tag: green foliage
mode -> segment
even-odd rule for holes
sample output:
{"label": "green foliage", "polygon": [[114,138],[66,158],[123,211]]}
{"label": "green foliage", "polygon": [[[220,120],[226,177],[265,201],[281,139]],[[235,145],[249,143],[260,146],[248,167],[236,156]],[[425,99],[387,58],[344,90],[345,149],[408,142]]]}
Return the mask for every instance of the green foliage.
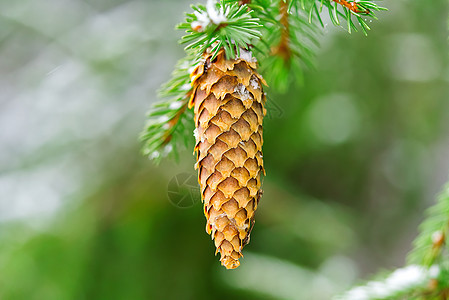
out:
{"label": "green foliage", "polygon": [[379,279],[374,280],[354,288],[343,294],[335,298],[335,300],[369,299],[378,300],[383,299],[387,300],[404,299],[414,299],[418,300],[433,299],[446,299],[441,297],[449,287],[449,258],[446,247],[446,238],[449,231],[449,181],[438,198],[438,203],[429,209],[427,217],[420,227],[421,232],[414,242],[414,248],[409,257],[409,266],[381,275]]}
{"label": "green foliage", "polygon": [[442,261],[443,258],[448,259],[446,246],[447,236],[449,233],[449,182],[439,196],[437,204],[430,208],[427,213],[427,217],[420,227],[420,233],[414,242],[414,248],[409,257],[409,261],[412,263],[420,264],[428,267],[434,264]]}
{"label": "green foliage", "polygon": [[177,158],[178,152],[179,141],[183,141],[182,145],[187,146],[193,131],[193,116],[192,112],[187,110],[189,95],[192,88],[190,84],[189,70],[193,60],[190,56],[179,61],[173,73],[171,80],[164,84],[159,92],[160,96],[169,99],[160,102],[154,105],[147,115],[148,119],[140,138],[144,142],[142,153],[157,162],[162,158],[171,153]]}
{"label": "green foliage", "polygon": [[201,59],[204,52],[211,46],[213,55],[212,60],[217,55],[219,50],[224,48],[227,58],[234,58],[240,55],[240,48],[248,49],[246,48],[261,36],[259,30],[261,25],[258,18],[254,18],[246,5],[240,5],[236,2],[228,3],[224,1],[215,4],[209,0],[207,9],[204,5],[192,6],[194,13],[188,13],[187,18],[185,23],[180,24],[177,28],[186,30],[187,35],[183,36],[180,42],[188,44],[185,49],[188,53],[192,52],[197,59]]}
{"label": "green foliage", "polygon": [[[186,21],[176,27],[186,31],[180,42],[187,45],[185,49],[187,56],[177,67],[171,80],[163,86],[160,95],[168,99],[156,104],[148,114],[148,120],[141,138],[144,142],[143,153],[158,161],[171,151],[177,156],[177,142],[179,138],[186,144],[191,137],[189,132],[192,115],[186,108],[188,99],[191,92],[189,72],[202,58],[203,54],[207,51],[213,52],[212,60],[223,48],[228,58],[238,57],[242,49],[249,50],[253,49],[261,67],[260,71],[266,78],[269,85],[277,90],[285,92],[292,82],[303,83],[303,67],[312,67],[318,42],[317,37],[317,27],[312,17],[315,13],[319,22],[323,25],[321,15],[324,5],[328,8],[332,22],[336,25],[340,25],[339,16],[343,16],[348,23],[348,31],[357,29],[351,17],[355,16],[365,34],[369,28],[362,16],[376,18],[374,11],[385,10],[370,0],[357,1],[357,7],[363,13],[357,13],[345,7],[330,0],[304,0],[296,1],[274,0],[254,0],[247,4],[239,5],[239,1],[231,0],[212,1],[208,0],[206,5],[191,6],[194,12],[186,14]],[[284,4],[287,9],[280,9]],[[349,0],[348,5],[355,2]]]}
{"label": "green foliage", "polygon": [[416,265],[410,265],[406,267],[397,269],[392,272],[381,274],[375,279],[353,288],[346,292],[333,298],[333,300],[357,300],[361,299],[368,300],[427,300],[448,299],[444,296],[449,286],[449,270],[446,264],[435,266],[429,269],[425,267]]}
{"label": "green foliage", "polygon": [[240,49],[248,49],[248,45],[261,36],[258,30],[261,26],[258,19],[252,17],[246,5],[239,6],[235,1],[222,1],[211,6],[209,1],[207,9],[204,5],[192,6],[194,13],[188,13],[186,22],[178,25],[177,29],[184,29],[187,33],[179,42],[188,44],[185,49],[187,54],[185,58],[180,60],[173,73],[170,81],[163,85],[159,93],[160,96],[167,99],[154,105],[147,115],[148,120],[140,138],[144,143],[142,153],[157,162],[163,157],[171,153],[178,157],[179,140],[183,141],[183,145],[188,145],[192,135],[193,127],[193,113],[187,109],[188,100],[192,89],[189,73],[200,60],[205,50],[211,47],[215,56],[220,49],[224,48],[227,56],[233,58],[240,55]]}
{"label": "green foliage", "polygon": [[[260,71],[266,79],[271,87],[284,93],[292,83],[303,83],[303,70],[306,68],[314,68],[315,53],[319,45],[318,39],[319,33],[318,28],[315,24],[308,21],[307,16],[303,10],[297,7],[291,7],[285,20],[288,22],[287,29],[279,20],[279,16],[281,16],[280,7],[282,0],[275,1],[259,0],[254,0],[250,5],[263,24],[262,34],[263,38],[256,44],[255,51],[257,57],[260,64]],[[287,37],[286,39],[287,53],[279,53],[279,47],[281,43],[281,38],[284,33]]]}
{"label": "green foliage", "polygon": [[348,7],[339,4],[340,1],[324,0],[299,0],[297,1],[292,1],[290,5],[291,8],[296,7],[299,5],[308,12],[309,18],[309,22],[313,22],[315,16],[322,26],[324,25],[321,15],[325,6],[327,8],[330,19],[335,26],[341,26],[340,19],[341,17],[346,23],[346,27],[349,33],[353,31],[358,31],[353,19],[354,16],[364,34],[367,35],[367,33],[370,28],[366,22],[366,17],[370,17],[377,20],[375,13],[377,11],[387,10],[387,9],[378,5],[372,1],[368,0],[355,1],[353,0],[343,1],[350,5],[355,2],[359,11],[357,12],[348,8]]}
{"label": "green foliage", "polygon": [[427,292],[427,288],[430,280],[437,277],[440,273],[438,267],[431,270],[415,265],[397,269],[392,272],[380,274],[377,278],[365,283],[365,284],[355,287],[345,293],[333,298],[335,300],[356,300],[360,299],[369,300],[391,300],[406,299],[410,300],[415,299],[422,299],[421,295]]}

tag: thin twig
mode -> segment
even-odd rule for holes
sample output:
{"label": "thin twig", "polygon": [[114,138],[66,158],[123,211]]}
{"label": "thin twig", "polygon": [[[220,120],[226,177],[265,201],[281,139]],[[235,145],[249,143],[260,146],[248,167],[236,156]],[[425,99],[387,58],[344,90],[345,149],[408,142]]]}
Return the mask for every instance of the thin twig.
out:
{"label": "thin twig", "polygon": [[[182,106],[177,112],[174,117],[169,120],[167,124],[169,126],[164,135],[163,138],[162,146],[163,146],[169,143],[173,136],[173,132],[172,129],[177,125],[180,120],[181,117],[185,111],[188,106],[188,101],[186,100],[184,104]],[[188,97],[185,98],[188,99]]]}
{"label": "thin twig", "polygon": [[288,0],[284,1],[280,1],[279,9],[281,29],[281,36],[279,45],[273,50],[273,54],[281,56],[286,62],[290,60],[291,56],[290,41],[290,32],[289,23],[288,16],[289,18],[288,7]]}
{"label": "thin twig", "polygon": [[239,5],[250,4],[251,0],[240,0],[239,3]]}
{"label": "thin twig", "polygon": [[346,0],[331,0],[345,7],[355,13],[360,14],[369,14],[370,12],[370,10],[359,6],[354,0],[354,2],[350,2]]}

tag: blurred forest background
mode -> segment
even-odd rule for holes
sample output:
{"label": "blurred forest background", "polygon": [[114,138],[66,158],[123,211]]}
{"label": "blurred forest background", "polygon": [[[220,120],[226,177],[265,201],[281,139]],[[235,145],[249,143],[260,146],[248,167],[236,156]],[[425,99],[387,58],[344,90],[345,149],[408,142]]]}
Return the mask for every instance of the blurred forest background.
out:
{"label": "blurred forest background", "polygon": [[[403,266],[425,209],[433,203],[436,195],[449,175],[449,76],[447,36],[448,1],[397,0],[381,2],[390,12],[379,13],[380,20],[370,23],[373,29],[367,38],[361,33],[350,34],[330,23],[324,28],[315,70],[306,71],[303,85],[292,85],[287,94],[269,93],[269,111],[264,128],[264,153],[267,175],[254,229],[241,266],[233,271],[225,270],[214,255],[214,245],[204,230],[205,220],[196,190],[193,149],[183,150],[179,163],[167,159],[158,167],[141,155],[138,137],[145,121],[145,112],[156,99],[156,90],[169,76],[175,63],[184,53],[176,41],[182,33],[173,30],[192,1],[144,0],[0,0],[0,299],[52,299],[327,299],[379,271]],[[181,204],[172,199],[187,195]]]}

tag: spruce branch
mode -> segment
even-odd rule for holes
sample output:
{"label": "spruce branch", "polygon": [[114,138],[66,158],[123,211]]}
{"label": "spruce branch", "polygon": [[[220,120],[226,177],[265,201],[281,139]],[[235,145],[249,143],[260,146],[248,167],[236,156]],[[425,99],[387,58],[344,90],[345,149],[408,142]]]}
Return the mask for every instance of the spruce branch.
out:
{"label": "spruce branch", "polygon": [[191,125],[193,118],[192,114],[186,107],[192,92],[191,81],[189,74],[198,65],[202,63],[204,53],[212,53],[211,60],[215,59],[219,52],[223,49],[227,59],[243,58],[253,61],[253,53],[259,62],[261,72],[272,86],[282,91],[286,90],[292,80],[302,81],[304,66],[313,67],[314,54],[318,45],[316,25],[312,22],[312,15],[317,14],[319,22],[323,25],[320,15],[324,5],[328,8],[333,22],[339,25],[339,16],[348,19],[348,29],[356,29],[351,17],[356,17],[365,33],[369,28],[360,16],[364,15],[375,18],[374,11],[384,10],[369,0],[361,0],[357,2],[350,0],[225,0],[218,1],[208,0],[206,5],[192,6],[194,13],[187,13],[185,22],[176,27],[186,31],[180,42],[185,44],[186,57],[176,68],[170,81],[162,87],[160,94],[166,100],[153,106],[148,115],[148,120],[141,137],[144,142],[143,153],[151,158],[158,160],[172,151],[177,155],[177,139],[183,139],[185,144],[189,141]]}
{"label": "spruce branch", "polygon": [[164,84],[159,92],[159,96],[168,99],[153,105],[147,115],[147,122],[140,138],[144,143],[142,149],[142,153],[157,162],[162,158],[173,152],[177,158],[177,140],[184,140],[184,145],[187,146],[188,142],[187,136],[189,136],[193,129],[192,121],[193,117],[192,113],[186,110],[192,89],[190,82],[189,70],[194,62],[193,57],[187,57],[180,60],[173,71],[171,80]]}
{"label": "spruce branch", "polygon": [[365,36],[370,29],[367,23],[367,18],[377,19],[375,12],[380,11],[387,10],[387,9],[378,5],[374,1],[368,0],[361,0],[357,1],[353,0],[296,0],[301,2],[301,6],[308,14],[310,23],[314,18],[315,15],[323,27],[324,25],[321,16],[324,7],[327,8],[331,22],[336,26],[341,26],[340,17],[346,21],[346,26],[349,33],[353,31],[358,31],[357,27],[354,22],[353,17],[355,18]]}
{"label": "spruce branch", "polygon": [[[355,287],[344,293],[333,298],[335,300],[372,300],[415,299],[436,299],[432,297],[440,294],[432,286],[432,282],[437,278],[446,278],[447,274],[441,271],[438,266],[434,266],[430,269],[416,265],[410,265],[403,268],[397,269],[379,279],[370,281],[362,285]],[[447,298],[438,298],[442,300]]]}
{"label": "spruce branch", "polygon": [[248,55],[247,49],[252,42],[260,36],[258,19],[251,16],[251,12],[246,4],[240,5],[235,1],[222,1],[218,3],[209,0],[206,6],[198,5],[197,7],[193,6],[194,14],[187,14],[186,22],[178,25],[178,29],[185,29],[187,34],[181,39],[181,43],[188,43],[186,49],[186,57],[179,61],[172,75],[171,80],[162,86],[158,96],[168,99],[154,105],[147,115],[147,122],[140,138],[144,143],[142,153],[157,162],[172,152],[177,157],[178,140],[183,140],[186,147],[193,130],[193,115],[191,111],[187,110],[188,102],[192,92],[190,73],[201,61],[202,54],[209,50],[214,53],[213,58],[217,55],[219,50],[224,48],[226,55],[231,57],[240,56],[242,51],[242,55]]}
{"label": "spruce branch", "polygon": [[414,248],[409,255],[409,262],[420,264],[428,267],[442,260],[443,256],[448,259],[447,246],[447,237],[449,233],[449,182],[439,196],[436,204],[428,210],[427,217],[421,225],[420,228],[420,233],[414,242]]}
{"label": "spruce branch", "polygon": [[447,236],[449,233],[449,181],[438,198],[438,203],[428,210],[427,217],[420,227],[421,232],[414,242],[414,248],[409,255],[409,266],[394,271],[378,280],[373,280],[363,285],[356,287],[341,295],[334,300],[372,299],[449,299],[449,263],[447,249]]}
{"label": "spruce branch", "polygon": [[251,0],[240,0],[239,2],[239,6],[240,5],[250,4],[251,2]]}
{"label": "spruce branch", "polygon": [[335,2],[350,10],[355,13],[360,14],[369,14],[370,12],[370,10],[365,6],[361,3],[359,3],[355,1],[337,0],[332,0]]}
{"label": "spruce branch", "polygon": [[209,0],[206,7],[202,5],[192,6],[194,10],[194,14],[187,14],[187,21],[177,26],[180,29],[184,29],[187,34],[181,39],[181,43],[188,44],[185,48],[186,52],[194,54],[199,61],[209,47],[213,53],[212,60],[216,57],[219,51],[223,48],[228,59],[240,56],[240,49],[248,49],[248,46],[252,44],[261,37],[259,19],[252,16],[252,11],[248,9],[247,4],[238,5],[240,3],[233,1],[221,1],[218,3]]}
{"label": "spruce branch", "polygon": [[303,78],[303,69],[308,68],[313,68],[314,64],[314,54],[319,45],[317,38],[319,34],[317,28],[314,23],[309,23],[308,19],[303,10],[297,7],[295,0],[288,0],[266,1],[261,0],[251,2],[257,4],[252,7],[264,25],[262,33],[263,37],[256,48],[256,55],[260,63],[261,71],[264,76],[272,87],[282,92],[286,90],[292,81],[302,82]]}
{"label": "spruce branch", "polygon": [[287,62],[291,59],[290,40],[290,29],[288,8],[289,4],[288,5],[289,0],[284,0],[279,2],[279,11],[280,19],[279,23],[281,27],[281,35],[279,44],[272,52],[273,55],[279,55]]}

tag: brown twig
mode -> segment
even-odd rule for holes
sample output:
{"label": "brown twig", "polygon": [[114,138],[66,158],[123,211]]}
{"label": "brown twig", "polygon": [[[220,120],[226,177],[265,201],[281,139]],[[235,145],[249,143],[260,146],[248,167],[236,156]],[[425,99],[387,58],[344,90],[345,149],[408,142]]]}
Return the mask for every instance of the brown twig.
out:
{"label": "brown twig", "polygon": [[370,12],[370,10],[363,8],[359,7],[357,3],[358,2],[350,2],[346,0],[331,0],[347,8],[353,12],[359,14],[369,14]]}
{"label": "brown twig", "polygon": [[282,57],[286,62],[290,60],[291,56],[291,51],[289,46],[290,42],[290,32],[288,16],[289,15],[288,10],[288,0],[284,1],[281,0],[280,3],[279,9],[281,29],[281,36],[279,44],[276,48],[272,51],[274,55],[278,55]]}
{"label": "brown twig", "polygon": [[423,299],[431,299],[448,300],[449,298],[449,289],[447,288],[441,288],[441,282],[440,282],[436,279],[431,279],[428,284],[427,288],[424,290],[416,294],[416,298]]}
{"label": "brown twig", "polygon": [[448,228],[447,227],[433,233],[431,238],[432,242],[432,246],[430,249],[430,255],[428,263],[430,265],[434,263],[440,256],[446,243],[447,232]]}
{"label": "brown twig", "polygon": [[[185,101],[185,102],[182,106],[177,112],[174,117],[170,119],[167,123],[168,125],[168,129],[166,129],[163,139],[162,146],[166,145],[169,143],[173,136],[172,131],[173,127],[178,123],[181,117],[185,111],[188,105],[188,101]],[[185,98],[188,99],[189,97]]]}
{"label": "brown twig", "polygon": [[251,0],[240,0],[239,3],[239,5],[250,4]]}

